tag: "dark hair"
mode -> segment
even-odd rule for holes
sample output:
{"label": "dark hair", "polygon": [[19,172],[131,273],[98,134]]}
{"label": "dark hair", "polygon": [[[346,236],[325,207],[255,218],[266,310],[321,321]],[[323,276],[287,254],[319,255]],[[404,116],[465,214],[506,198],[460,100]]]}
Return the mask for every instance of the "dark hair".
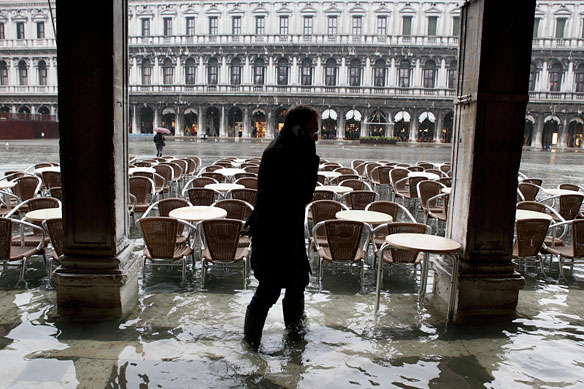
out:
{"label": "dark hair", "polygon": [[316,109],[311,106],[305,105],[295,105],[290,108],[287,113],[284,122],[284,128],[291,129],[296,126],[304,128],[309,121],[316,116],[317,118],[321,115]]}

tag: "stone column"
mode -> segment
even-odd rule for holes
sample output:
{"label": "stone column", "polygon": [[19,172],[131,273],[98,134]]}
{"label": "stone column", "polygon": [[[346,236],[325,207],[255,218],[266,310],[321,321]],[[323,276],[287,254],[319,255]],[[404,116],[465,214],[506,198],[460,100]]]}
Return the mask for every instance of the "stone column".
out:
{"label": "stone column", "polygon": [[369,136],[369,126],[368,122],[370,110],[371,109],[367,108],[363,110],[361,121],[361,136]]}
{"label": "stone column", "polygon": [[[528,100],[528,86],[533,30],[533,17],[536,1],[511,2],[500,0],[476,0],[464,3],[461,16],[460,67],[455,114],[453,150],[453,189],[446,235],[462,244],[457,287],[455,291],[454,322],[503,316],[509,317],[515,314],[519,291],[524,285],[524,280],[515,270],[511,259],[514,231],[517,179],[521,158],[525,110]],[[438,259],[434,262],[434,301],[447,302],[451,286],[450,261]],[[497,58],[513,58],[512,67]]]}
{"label": "stone column", "polygon": [[[563,116],[563,121],[558,127],[559,132],[558,137],[559,137],[558,142],[558,148],[563,149],[567,148],[567,142],[568,122],[567,117],[566,115],[561,115],[562,116]],[[559,115],[558,115],[559,118],[561,116]]]}
{"label": "stone column", "polygon": [[138,114],[139,110],[137,108],[136,104],[133,104],[132,108],[133,110],[132,129],[132,133],[135,134],[140,133],[140,130],[139,125],[140,121],[138,119]]}
{"label": "stone column", "polygon": [[158,106],[154,106],[153,108],[154,112],[154,123],[153,125],[156,129],[156,127],[160,127],[161,124],[160,121],[159,107]]}
{"label": "stone column", "polygon": [[273,139],[274,137],[274,120],[272,114],[272,109],[273,108],[269,107],[265,110],[267,111],[266,124],[266,138],[269,139]]}
{"label": "stone column", "polygon": [[227,137],[226,122],[225,105],[221,106],[221,112],[219,128],[219,136],[222,137]]}
{"label": "stone column", "polygon": [[437,113],[436,114],[436,120],[434,124],[434,136],[433,134],[434,143],[440,143],[441,134],[443,122],[443,115],[439,112]]}
{"label": "stone column", "polygon": [[409,141],[412,142],[416,142],[417,140],[418,131],[419,125],[418,114],[416,113],[412,113],[410,129],[409,136]]}
{"label": "stone column", "polygon": [[198,129],[198,135],[199,137],[204,134],[206,134],[206,120],[204,112],[205,110],[203,106],[199,106]]}
{"label": "stone column", "polygon": [[180,106],[176,106],[175,113],[176,111],[175,124],[175,136],[181,137],[184,136],[184,111],[183,109],[182,111]]}
{"label": "stone column", "polygon": [[531,146],[541,150],[542,146],[542,138],[544,126],[544,114],[540,114],[536,116],[536,121],[534,131],[534,138],[533,138]]}
{"label": "stone column", "polygon": [[[126,129],[128,115],[127,72],[127,0],[107,0],[97,8],[88,3],[57,0],[57,18],[59,22],[57,45],[59,64],[58,70],[59,92],[58,100],[60,116],[60,155],[63,195],[62,209],[64,236],[63,248],[64,254],[54,276],[58,310],[61,317],[90,320],[119,318],[131,312],[137,303],[138,287],[138,274],[141,263],[139,257],[132,254],[133,245],[128,238],[128,156],[127,149],[128,137]],[[84,14],[91,14],[92,18],[79,18]]]}
{"label": "stone column", "polygon": [[338,115],[337,120],[337,128],[336,135],[337,139],[343,139],[345,131],[345,118],[344,113],[342,108],[339,108],[337,112]]}
{"label": "stone column", "polygon": [[243,132],[242,137],[245,138],[250,138],[250,124],[249,109],[246,105],[243,110]]}

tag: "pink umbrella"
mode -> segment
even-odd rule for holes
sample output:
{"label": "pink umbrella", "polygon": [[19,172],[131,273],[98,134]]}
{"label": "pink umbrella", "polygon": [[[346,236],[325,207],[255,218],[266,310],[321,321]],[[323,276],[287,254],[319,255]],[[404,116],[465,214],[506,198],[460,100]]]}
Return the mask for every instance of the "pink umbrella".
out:
{"label": "pink umbrella", "polygon": [[165,128],[161,127],[158,127],[154,129],[154,132],[166,134],[171,134],[171,131]]}

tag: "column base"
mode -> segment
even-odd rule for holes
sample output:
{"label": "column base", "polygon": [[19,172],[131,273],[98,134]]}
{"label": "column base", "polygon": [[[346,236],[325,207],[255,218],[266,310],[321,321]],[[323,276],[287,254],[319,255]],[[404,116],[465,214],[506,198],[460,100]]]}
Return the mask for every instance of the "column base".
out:
{"label": "column base", "polygon": [[[518,300],[519,290],[523,289],[525,282],[524,278],[517,272],[506,274],[463,274],[459,275],[455,301],[453,323],[474,322],[487,318],[490,320],[511,318],[515,317]],[[451,266],[443,261],[433,262],[434,274],[433,297],[432,303],[441,311],[447,313],[451,287]]]}
{"label": "column base", "polygon": [[[119,319],[124,317],[131,313],[138,303],[138,275],[142,264],[140,256],[132,253],[133,245],[129,245],[115,257],[110,259],[114,262],[118,262],[119,266],[115,269],[87,269],[82,266],[78,268],[59,266],[53,276],[57,294],[57,304],[60,317],[67,320],[93,321]],[[70,256],[66,258],[68,265],[74,262],[85,263],[95,261],[102,262],[107,258],[75,257]]]}

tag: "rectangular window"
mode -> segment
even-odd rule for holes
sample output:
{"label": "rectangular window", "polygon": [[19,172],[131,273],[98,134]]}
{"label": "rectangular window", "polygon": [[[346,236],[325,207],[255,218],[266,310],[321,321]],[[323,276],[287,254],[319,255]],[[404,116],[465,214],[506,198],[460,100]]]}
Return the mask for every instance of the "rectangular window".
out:
{"label": "rectangular window", "polygon": [[0,23],[0,40],[4,40],[5,38],[5,27],[4,23]]}
{"label": "rectangular window", "polygon": [[142,69],[142,84],[145,85],[150,85],[151,83],[152,78],[151,77],[151,72],[152,68],[149,66],[144,66]]}
{"label": "rectangular window", "polygon": [[210,16],[212,17],[209,17],[209,35],[218,35],[218,17],[214,16]]}
{"label": "rectangular window", "polygon": [[312,85],[312,67],[310,66],[303,66],[301,69],[301,85],[308,86],[308,85]]}
{"label": "rectangular window", "polygon": [[412,30],[412,16],[403,16],[402,19],[402,36],[411,36]]}
{"label": "rectangular window", "polygon": [[150,19],[142,19],[141,22],[142,37],[146,37],[150,36]]}
{"label": "rectangular window", "polygon": [[408,88],[410,85],[410,69],[408,68],[400,68],[399,71],[399,82],[398,84],[400,88]]}
{"label": "rectangular window", "polygon": [[241,84],[241,66],[232,66],[231,69],[231,84],[233,85],[237,85]]}
{"label": "rectangular window", "polygon": [[[582,21],[582,31],[581,38],[584,39],[584,18]],[[2,38],[4,37],[0,37],[0,39],[4,39]],[[3,34],[1,35],[3,36]],[[3,29],[2,30],[3,32]]]}
{"label": "rectangular window", "polygon": [[312,16],[304,16],[303,22],[304,20],[303,27],[303,34],[308,36],[313,34],[313,20]]}
{"label": "rectangular window", "polygon": [[264,83],[264,67],[262,66],[255,66],[254,69],[254,85],[263,85]]}
{"label": "rectangular window", "polygon": [[383,16],[379,16],[377,19],[377,35],[380,36],[386,36],[387,32],[387,17]]}
{"label": "rectangular window", "polygon": [[163,21],[164,32],[164,36],[166,36],[167,37],[172,35],[172,18],[164,18]]}
{"label": "rectangular window", "polygon": [[39,85],[44,86],[48,85],[47,84],[48,73],[47,70],[46,66],[42,67],[39,67],[38,71],[39,73]]}
{"label": "rectangular window", "polygon": [[185,69],[185,81],[187,85],[194,85],[196,82],[196,67],[192,65],[188,65]]}
{"label": "rectangular window", "polygon": [[325,85],[328,86],[335,86],[336,84],[336,67],[335,67],[330,66],[325,68]]}
{"label": "rectangular window", "polygon": [[436,37],[437,33],[437,23],[438,17],[436,16],[429,16],[428,19],[428,29],[427,33],[428,37]]}
{"label": "rectangular window", "polygon": [[550,91],[553,92],[559,92],[561,89],[561,73],[559,72],[551,72],[549,73]]}
{"label": "rectangular window", "polygon": [[424,69],[423,74],[423,87],[426,88],[434,88],[435,78],[435,69]]}
{"label": "rectangular window", "polygon": [[362,17],[360,16],[353,16],[352,21],[352,35],[355,36],[360,36],[362,33]]}
{"label": "rectangular window", "polygon": [[218,66],[210,66],[208,69],[208,84],[211,85],[216,85],[218,82]]}
{"label": "rectangular window", "polygon": [[186,20],[186,35],[189,36],[194,36],[195,34],[195,18],[193,17],[187,17]]}
{"label": "rectangular window", "polygon": [[280,66],[276,69],[278,69],[277,76],[277,84],[280,85],[287,85],[288,81],[288,67],[286,66]]}
{"label": "rectangular window", "polygon": [[448,70],[448,88],[451,89],[455,89],[456,87],[457,78],[456,77],[457,71],[452,69]]}
{"label": "rectangular window", "polygon": [[336,35],[337,33],[337,17],[335,16],[329,16],[328,19],[328,23],[327,34],[330,35]]}
{"label": "rectangular window", "polygon": [[173,72],[174,68],[171,66],[164,66],[163,69],[163,81],[165,85],[169,85],[173,84]]}
{"label": "rectangular window", "polygon": [[38,22],[36,23],[37,31],[37,39],[45,39],[45,23],[43,22]]}
{"label": "rectangular window", "polygon": [[385,86],[385,68],[376,67],[374,70],[374,86],[377,87],[381,87]]}
{"label": "rectangular window", "polygon": [[534,21],[533,37],[534,39],[539,37],[539,32],[540,18],[535,18]]}
{"label": "rectangular window", "polygon": [[280,35],[288,35],[289,31],[289,21],[288,16],[281,16],[280,19]]}
{"label": "rectangular window", "polygon": [[8,85],[8,70],[6,66],[4,66],[0,68],[0,84],[3,85]]}
{"label": "rectangular window", "polygon": [[459,30],[460,28],[460,17],[458,16],[454,16],[452,22],[452,36],[456,36],[455,37],[459,36],[460,32]]}
{"label": "rectangular window", "polygon": [[241,16],[236,16],[232,17],[232,35],[240,35],[241,33]]}
{"label": "rectangular window", "polygon": [[360,68],[351,66],[349,69],[349,85],[352,86],[360,86]]}
{"label": "rectangular window", "polygon": [[576,87],[575,89],[576,93],[584,93],[584,73],[576,73],[575,78]]}
{"label": "rectangular window", "polygon": [[17,35],[17,39],[25,39],[25,27],[24,22],[17,22],[16,25]]}
{"label": "rectangular window", "polygon": [[529,74],[529,82],[528,89],[529,91],[533,91],[535,90],[536,76],[536,72],[535,70],[531,70]]}
{"label": "rectangular window", "polygon": [[24,68],[19,69],[19,85],[28,85],[28,70],[25,66]]}
{"label": "rectangular window", "polygon": [[264,35],[265,31],[265,20],[264,16],[257,16],[256,19],[256,35]]}
{"label": "rectangular window", "polygon": [[556,19],[556,27],[555,38],[558,39],[563,39],[565,35],[564,35],[567,19],[565,18],[560,18]]}

